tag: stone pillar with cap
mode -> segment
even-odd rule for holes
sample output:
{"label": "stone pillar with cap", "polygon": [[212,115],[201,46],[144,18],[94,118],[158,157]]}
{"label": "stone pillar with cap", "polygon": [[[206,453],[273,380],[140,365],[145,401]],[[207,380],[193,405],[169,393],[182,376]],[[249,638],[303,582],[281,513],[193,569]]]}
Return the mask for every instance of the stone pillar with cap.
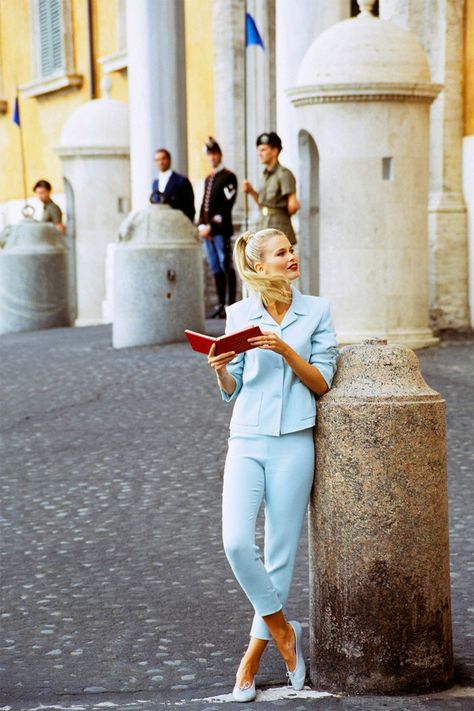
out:
{"label": "stone pillar with cap", "polygon": [[60,233],[52,224],[38,222],[24,212],[25,218],[15,225],[9,225],[0,232],[0,335],[15,332],[34,330],[70,325],[68,304],[67,253]]}
{"label": "stone pillar with cap", "polygon": [[111,77],[105,77],[101,83],[105,96],[85,103],[72,112],[62,129],[60,143],[55,149],[62,161],[64,178],[67,188],[68,232],[71,223],[75,223],[75,235],[69,235],[75,248],[75,268],[77,299],[77,316],[76,325],[85,326],[103,322],[103,303],[106,291],[105,270],[107,246],[114,241],[120,225],[130,208],[130,182],[128,108],[125,103],[110,98]]}
{"label": "stone pillar with cap", "polygon": [[115,348],[166,343],[185,340],[184,330],[188,329],[200,332],[204,330],[203,270],[201,244],[197,229],[180,210],[172,209],[168,204],[153,204],[144,209],[131,213],[121,225],[119,233],[119,240],[114,251],[113,287],[113,344]]}
{"label": "stone pillar with cap", "polygon": [[315,438],[317,457],[315,480],[310,503],[309,528],[310,552],[310,619],[311,681],[317,688],[359,694],[423,693],[449,687],[453,678],[448,529],[445,401],[423,381],[415,353],[405,346],[375,339],[342,348],[332,389],[319,401]]}

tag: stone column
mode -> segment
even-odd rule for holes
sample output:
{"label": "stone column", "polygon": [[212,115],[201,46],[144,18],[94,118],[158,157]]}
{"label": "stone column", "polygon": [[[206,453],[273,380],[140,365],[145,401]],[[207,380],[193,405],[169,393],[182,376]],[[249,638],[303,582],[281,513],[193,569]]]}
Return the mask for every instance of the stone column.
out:
{"label": "stone column", "polygon": [[[225,164],[237,174],[241,189],[241,182],[244,177],[244,67],[245,37],[245,7],[241,0],[213,0],[214,89],[216,138],[223,150]],[[233,212],[233,218],[236,225],[243,222],[243,194],[240,188]]]}
{"label": "stone column", "polygon": [[465,7],[465,80],[464,103],[464,131],[465,135],[463,141],[463,180],[464,194],[468,211],[468,242],[469,262],[468,266],[469,278],[469,296],[471,325],[474,329],[474,0],[467,0]]}
{"label": "stone column", "polygon": [[381,0],[380,7],[381,18],[391,20],[416,33],[428,56],[433,81],[444,85],[444,89],[431,107],[429,223],[430,267],[430,307],[431,325],[436,330],[449,328],[460,329],[469,325],[467,231],[466,209],[462,192],[462,158],[463,112],[462,88],[463,78],[463,0]]}
{"label": "stone column", "polygon": [[[275,59],[275,0],[247,0],[247,10],[252,16],[262,37],[265,47],[264,51],[260,46],[252,45],[246,48],[247,66],[247,177],[257,189],[261,179],[262,167],[257,155],[256,146],[256,139],[259,134],[265,131],[276,131],[277,124],[276,113],[276,82]],[[259,212],[254,202],[250,199],[249,204],[254,222],[259,218]]]}
{"label": "stone column", "polygon": [[[240,183],[244,177],[248,177],[256,187],[259,183],[261,168],[256,154],[255,140],[258,134],[266,130],[276,130],[275,39],[275,0],[247,0],[247,10],[253,17],[265,44],[265,51],[259,46],[245,47],[245,4],[239,0],[213,0],[214,76],[216,137],[224,152],[225,163],[236,172]],[[243,194],[240,189],[234,213],[235,224],[243,223]],[[244,79],[245,63],[247,63],[247,113],[244,106]],[[245,131],[243,126],[247,115],[247,176],[245,176]],[[251,198],[249,206],[251,216],[250,223],[255,222],[257,211]]]}
{"label": "stone column", "polygon": [[445,401],[423,381],[414,352],[404,346],[375,340],[342,349],[332,389],[319,402],[315,436],[317,464],[310,508],[310,616],[311,681],[317,688],[360,694],[422,693],[448,687],[452,683],[453,671],[450,600]]}
{"label": "stone column", "polygon": [[184,5],[182,0],[127,0],[128,85],[129,89],[131,176],[132,188],[132,205],[135,210],[147,205],[155,172],[153,156],[156,148],[165,147],[170,151],[173,159],[172,166],[177,172],[187,173],[186,108],[184,17]]}

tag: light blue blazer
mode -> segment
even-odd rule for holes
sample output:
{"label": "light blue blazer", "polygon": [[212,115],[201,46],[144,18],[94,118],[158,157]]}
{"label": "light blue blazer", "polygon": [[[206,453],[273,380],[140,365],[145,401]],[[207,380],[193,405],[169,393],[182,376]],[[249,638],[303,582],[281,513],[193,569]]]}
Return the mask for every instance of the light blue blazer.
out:
{"label": "light blue blazer", "polygon": [[[269,350],[254,348],[235,357],[226,367],[237,383],[231,397],[221,389],[222,397],[227,402],[236,400],[230,424],[231,433],[251,433],[276,436],[312,427],[316,418],[316,396],[296,375],[281,355]],[[319,369],[329,388],[333,380],[338,352],[336,345],[336,335],[331,319],[328,299],[302,294],[292,285],[292,302],[281,324],[277,324],[264,307],[259,296],[251,296],[227,307],[226,333],[231,333],[252,325],[259,325],[262,331],[274,331],[304,359]]]}

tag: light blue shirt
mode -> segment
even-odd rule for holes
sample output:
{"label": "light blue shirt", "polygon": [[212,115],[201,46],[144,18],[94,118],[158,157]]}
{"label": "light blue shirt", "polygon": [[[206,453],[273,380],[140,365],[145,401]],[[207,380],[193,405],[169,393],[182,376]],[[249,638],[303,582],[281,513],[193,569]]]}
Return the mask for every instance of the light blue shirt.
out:
{"label": "light blue shirt", "polygon": [[[316,418],[316,396],[297,376],[281,355],[269,350],[255,348],[236,356],[226,367],[237,383],[231,397],[221,389],[222,397],[227,402],[236,400],[230,424],[231,432],[260,434],[276,436],[312,427]],[[303,358],[318,369],[330,388],[335,373],[338,354],[336,336],[331,318],[328,299],[302,294],[292,286],[292,302],[281,324],[277,324],[264,307],[260,297],[252,296],[227,307],[226,334],[254,325],[259,325],[262,331],[273,331]]]}

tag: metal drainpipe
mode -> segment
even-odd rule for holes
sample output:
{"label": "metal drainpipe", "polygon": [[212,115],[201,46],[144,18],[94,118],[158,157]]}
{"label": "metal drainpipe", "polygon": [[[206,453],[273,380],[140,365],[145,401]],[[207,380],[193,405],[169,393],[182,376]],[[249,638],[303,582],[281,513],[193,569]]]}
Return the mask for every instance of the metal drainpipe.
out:
{"label": "metal drainpipe", "polygon": [[93,25],[92,4],[92,0],[87,0],[87,9],[88,31],[88,41],[89,63],[90,96],[91,100],[96,97],[96,85],[94,69],[94,46]]}

